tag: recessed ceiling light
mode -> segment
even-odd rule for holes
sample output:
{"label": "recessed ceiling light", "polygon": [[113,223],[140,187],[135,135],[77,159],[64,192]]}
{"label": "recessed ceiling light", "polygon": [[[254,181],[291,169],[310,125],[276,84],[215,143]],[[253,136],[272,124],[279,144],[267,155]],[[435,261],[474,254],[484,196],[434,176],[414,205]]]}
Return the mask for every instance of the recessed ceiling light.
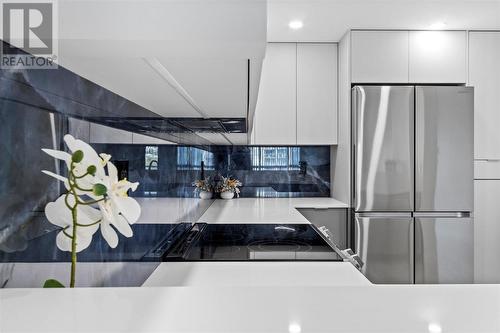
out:
{"label": "recessed ceiling light", "polygon": [[441,30],[446,28],[447,24],[445,22],[439,21],[441,22],[436,22],[430,25],[430,29],[433,30]]}
{"label": "recessed ceiling light", "polygon": [[303,22],[299,20],[292,20],[294,21],[290,21],[288,25],[290,29],[297,30],[302,28],[303,26]]}

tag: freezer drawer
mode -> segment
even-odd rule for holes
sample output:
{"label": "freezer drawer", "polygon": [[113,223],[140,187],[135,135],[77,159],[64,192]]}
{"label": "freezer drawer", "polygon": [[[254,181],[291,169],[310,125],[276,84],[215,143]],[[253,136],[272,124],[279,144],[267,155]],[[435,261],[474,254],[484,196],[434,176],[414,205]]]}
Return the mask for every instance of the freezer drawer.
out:
{"label": "freezer drawer", "polygon": [[474,176],[473,163],[473,116],[473,88],[469,87],[439,86],[428,86],[424,87],[416,87],[416,134],[415,207],[415,211],[473,211],[473,180]]}
{"label": "freezer drawer", "polygon": [[415,217],[415,283],[426,284],[440,284],[447,283],[451,284],[464,283],[473,283],[474,275],[474,252],[473,243],[474,237],[473,222],[472,218],[468,217],[459,218],[455,217]]}
{"label": "freezer drawer", "polygon": [[413,211],[414,198],[414,86],[355,86],[352,91],[353,107],[353,146],[354,187],[353,191],[355,211],[376,211],[380,212],[391,211]]}
{"label": "freezer drawer", "polygon": [[374,214],[363,214],[357,213],[354,218],[355,238],[355,251],[360,257],[364,264],[361,271],[372,283],[391,284],[409,284],[413,283],[414,254],[413,247],[413,220],[410,214],[397,214],[390,216],[386,215],[382,216]]}

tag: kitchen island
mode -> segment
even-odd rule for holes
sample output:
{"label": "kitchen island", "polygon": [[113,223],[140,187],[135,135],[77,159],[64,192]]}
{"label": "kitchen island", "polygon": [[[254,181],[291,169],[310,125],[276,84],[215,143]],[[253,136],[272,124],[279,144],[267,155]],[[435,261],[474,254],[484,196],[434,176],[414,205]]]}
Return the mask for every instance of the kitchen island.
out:
{"label": "kitchen island", "polygon": [[[116,288],[44,289],[38,288],[0,289],[0,332],[233,332],[496,332],[500,331],[500,285],[373,285],[349,263],[341,262],[166,262],[159,265],[144,283],[144,287]],[[347,208],[345,204],[329,198],[255,199],[214,200],[208,201],[165,198],[161,199],[145,199],[148,204],[141,203],[145,213],[141,218],[141,223],[176,223],[185,216],[198,217],[192,222],[217,223],[308,223],[307,219],[298,212],[296,208]],[[147,209],[156,207],[154,213]],[[122,274],[117,270],[112,274]]]}
{"label": "kitchen island", "polygon": [[480,285],[344,286],[323,286],[317,287],[272,285],[255,287],[241,286],[122,288],[41,289],[0,289],[0,332],[186,332],[282,332],[287,333],[312,332],[468,332],[500,332],[500,285]]}

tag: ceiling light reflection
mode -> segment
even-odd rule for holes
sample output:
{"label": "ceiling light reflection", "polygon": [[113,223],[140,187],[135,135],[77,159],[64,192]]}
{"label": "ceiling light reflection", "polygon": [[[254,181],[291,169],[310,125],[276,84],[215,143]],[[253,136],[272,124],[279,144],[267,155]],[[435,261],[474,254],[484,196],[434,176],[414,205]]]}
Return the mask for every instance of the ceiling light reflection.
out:
{"label": "ceiling light reflection", "polygon": [[428,329],[429,333],[441,333],[442,331],[442,329],[440,325],[436,323],[431,323],[428,325]]}

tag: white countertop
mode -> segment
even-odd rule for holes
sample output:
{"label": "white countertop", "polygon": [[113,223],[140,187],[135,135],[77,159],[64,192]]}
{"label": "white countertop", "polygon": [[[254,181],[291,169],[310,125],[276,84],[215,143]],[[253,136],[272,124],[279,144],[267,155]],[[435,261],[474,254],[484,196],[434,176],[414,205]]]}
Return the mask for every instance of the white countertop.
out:
{"label": "white countertop", "polygon": [[382,286],[276,287],[181,287],[58,289],[0,289],[0,332],[185,332],[308,332],[399,332],[500,332],[500,285],[442,285],[438,286]]}
{"label": "white countertop", "polygon": [[150,223],[154,224],[161,223],[197,222],[200,217],[212,203],[214,200],[203,200],[195,198],[146,198],[138,197],[140,198],[135,198],[141,206],[141,214],[139,220],[135,223]]}
{"label": "white countertop", "polygon": [[160,264],[143,285],[147,287],[188,286],[200,287],[229,286],[305,286],[316,287],[320,286],[351,285],[372,285],[352,264],[344,262],[165,262]]}
{"label": "white countertop", "polygon": [[198,222],[213,223],[310,223],[296,208],[348,208],[346,204],[332,198],[319,197],[317,198],[240,198],[229,200],[215,200],[213,203],[201,217]]}

